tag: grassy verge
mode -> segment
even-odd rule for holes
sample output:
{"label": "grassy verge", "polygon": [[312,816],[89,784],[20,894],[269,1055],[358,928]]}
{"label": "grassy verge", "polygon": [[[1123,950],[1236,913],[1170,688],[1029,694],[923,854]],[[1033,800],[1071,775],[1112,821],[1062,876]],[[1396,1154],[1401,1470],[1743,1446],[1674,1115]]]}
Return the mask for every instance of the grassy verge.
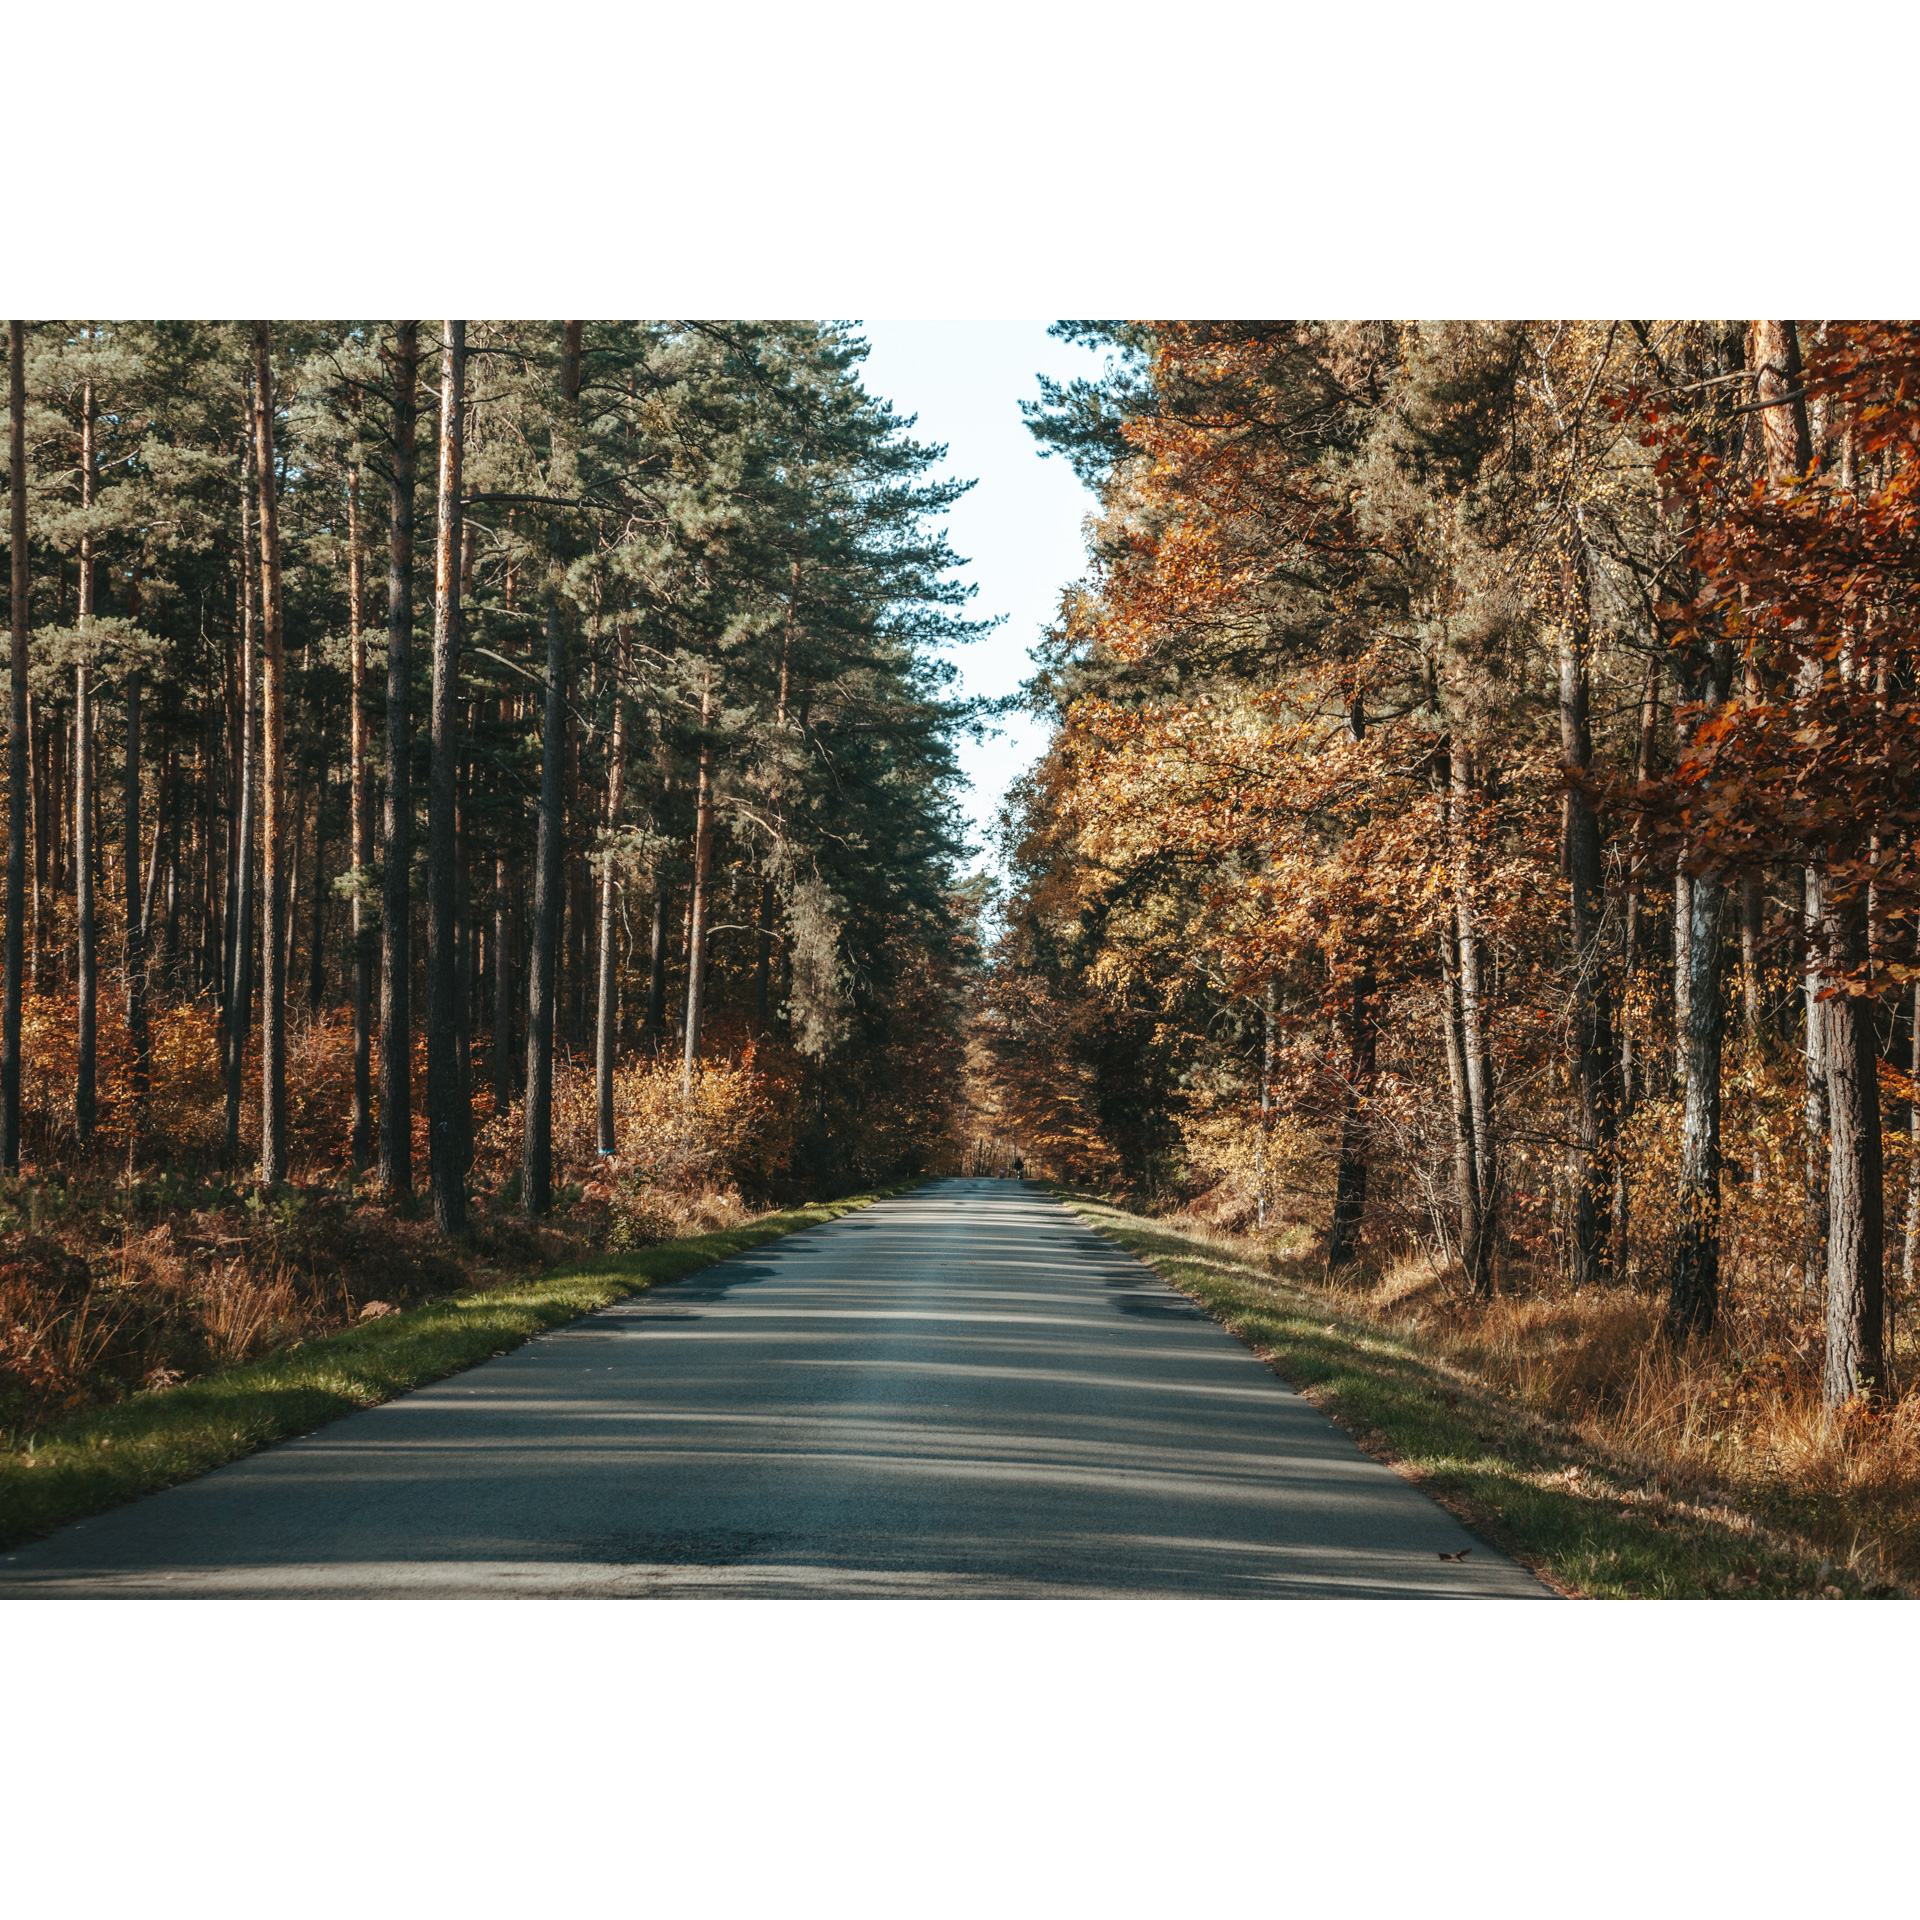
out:
{"label": "grassy verge", "polygon": [[905,1188],[895,1187],[764,1217],[738,1228],[579,1261],[518,1284],[456,1294],[282,1351],[262,1360],[73,1418],[0,1455],[0,1546],[12,1545],[177,1482],[495,1356],[541,1333],[642,1289],[671,1280],[793,1231],[829,1221]]}
{"label": "grassy verge", "polygon": [[1893,1593],[1736,1507],[1714,1488],[1677,1485],[1530,1411],[1402,1334],[1347,1312],[1328,1293],[1241,1259],[1209,1237],[1121,1211],[1105,1201],[1061,1191],[1058,1196],[1094,1228],[1131,1251],[1212,1314],[1359,1443],[1564,1594],[1586,1597],[1855,1597]]}

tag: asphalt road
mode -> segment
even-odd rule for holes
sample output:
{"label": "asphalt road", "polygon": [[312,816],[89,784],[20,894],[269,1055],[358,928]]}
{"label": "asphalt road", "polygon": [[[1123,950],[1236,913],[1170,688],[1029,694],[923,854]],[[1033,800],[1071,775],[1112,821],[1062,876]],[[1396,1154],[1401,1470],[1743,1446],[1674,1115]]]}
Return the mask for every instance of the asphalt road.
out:
{"label": "asphalt road", "polygon": [[891,1596],[1548,1597],[1544,1587],[1358,1448],[1212,1320],[1052,1199],[1012,1182],[951,1180],[783,1239],[573,1323],[479,1367],[0,1557],[0,1594],[12,1597]]}

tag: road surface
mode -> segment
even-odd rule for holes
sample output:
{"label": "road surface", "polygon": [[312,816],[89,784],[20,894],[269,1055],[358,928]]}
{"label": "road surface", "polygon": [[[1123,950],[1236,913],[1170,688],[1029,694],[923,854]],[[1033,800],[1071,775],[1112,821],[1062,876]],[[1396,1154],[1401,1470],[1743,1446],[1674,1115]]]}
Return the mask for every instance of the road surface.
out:
{"label": "road surface", "polygon": [[571,1323],[486,1364],[0,1557],[0,1594],[11,1597],[910,1596],[1548,1597],[1543,1586],[1357,1447],[1203,1312],[1052,1199],[1016,1182],[948,1180],[788,1237]]}

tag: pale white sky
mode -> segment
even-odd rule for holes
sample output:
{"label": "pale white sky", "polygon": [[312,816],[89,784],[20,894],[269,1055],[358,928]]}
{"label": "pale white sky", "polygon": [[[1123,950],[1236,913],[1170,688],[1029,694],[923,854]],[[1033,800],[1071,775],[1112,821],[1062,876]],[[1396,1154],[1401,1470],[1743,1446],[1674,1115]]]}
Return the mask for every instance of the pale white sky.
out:
{"label": "pale white sky", "polygon": [[[1081,573],[1084,560],[1083,519],[1096,503],[1061,457],[1043,459],[1018,410],[1018,400],[1037,398],[1036,374],[1082,378],[1098,371],[1098,356],[1047,337],[1048,318],[1029,320],[864,320],[857,324],[871,345],[862,383],[902,413],[919,415],[913,437],[949,447],[941,477],[973,478],[979,482],[947,516],[951,546],[969,562],[960,577],[979,586],[968,617],[1008,616],[1003,626],[956,654],[966,693],[996,695],[1012,691],[1032,672],[1029,648],[1053,618],[1062,588]],[[968,809],[976,841],[983,841],[1009,781],[1034,761],[1044,744],[1042,729],[1027,716],[1003,720],[1001,737],[962,746],[961,760],[974,785]]]}

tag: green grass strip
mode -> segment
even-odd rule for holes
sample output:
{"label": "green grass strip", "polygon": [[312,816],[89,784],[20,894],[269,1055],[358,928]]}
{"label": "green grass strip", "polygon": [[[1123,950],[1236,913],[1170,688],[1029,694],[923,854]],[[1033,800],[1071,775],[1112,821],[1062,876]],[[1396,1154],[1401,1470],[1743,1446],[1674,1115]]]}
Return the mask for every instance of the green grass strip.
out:
{"label": "green grass strip", "polygon": [[1103,1235],[1122,1245],[1214,1316],[1377,1457],[1392,1463],[1491,1543],[1531,1566],[1563,1591],[1593,1597],[1659,1598],[1859,1596],[1892,1592],[1827,1563],[1803,1542],[1781,1536],[1713,1493],[1675,1489],[1670,1497],[1631,1462],[1609,1457],[1563,1426],[1543,1419],[1409,1338],[1231,1255],[1168,1224],[1125,1213],[1101,1199],[1059,1191],[1058,1197]]}
{"label": "green grass strip", "polygon": [[571,1263],[523,1283],[452,1296],[313,1340],[260,1360],[70,1419],[0,1457],[0,1546],[10,1546],[194,1476],[503,1353],[532,1337],[650,1286],[658,1285],[794,1231],[828,1222],[919,1182],[775,1214],[738,1228]]}

